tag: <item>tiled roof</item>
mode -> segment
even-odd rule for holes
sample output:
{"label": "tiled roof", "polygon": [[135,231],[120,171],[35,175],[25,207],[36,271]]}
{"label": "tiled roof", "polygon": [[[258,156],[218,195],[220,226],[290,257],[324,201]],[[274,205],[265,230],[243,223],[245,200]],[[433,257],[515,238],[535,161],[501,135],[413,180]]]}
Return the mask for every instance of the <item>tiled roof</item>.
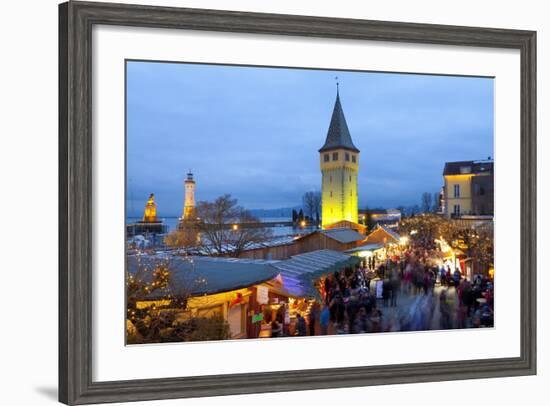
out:
{"label": "tiled roof", "polygon": [[491,160],[487,160],[485,161],[466,161],[446,162],[443,173],[444,176],[449,175],[469,174],[492,173],[494,166],[494,162]]}
{"label": "tiled roof", "polygon": [[333,149],[342,148],[354,151],[359,153],[359,149],[353,144],[343,111],[338,92],[335,103],[325,143],[318,152],[321,152]]}

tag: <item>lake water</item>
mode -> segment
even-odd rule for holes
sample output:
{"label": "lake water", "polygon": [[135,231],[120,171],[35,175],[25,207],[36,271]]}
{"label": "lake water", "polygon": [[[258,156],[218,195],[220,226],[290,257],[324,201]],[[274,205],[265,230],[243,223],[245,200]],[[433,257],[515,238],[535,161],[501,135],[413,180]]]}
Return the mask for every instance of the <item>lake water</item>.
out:
{"label": "lake water", "polygon": [[[316,227],[308,227],[304,229],[298,229],[288,226],[284,226],[280,227],[270,227],[274,237],[289,235],[299,234],[303,234],[304,230],[307,231],[314,231]],[[168,226],[168,232],[172,231],[176,229],[179,221],[179,217],[158,217],[164,224]],[[260,216],[259,220],[263,222],[267,222],[290,221],[290,218],[273,217],[269,217],[261,218]],[[127,224],[135,223],[142,220],[142,218],[134,217],[127,217]]]}

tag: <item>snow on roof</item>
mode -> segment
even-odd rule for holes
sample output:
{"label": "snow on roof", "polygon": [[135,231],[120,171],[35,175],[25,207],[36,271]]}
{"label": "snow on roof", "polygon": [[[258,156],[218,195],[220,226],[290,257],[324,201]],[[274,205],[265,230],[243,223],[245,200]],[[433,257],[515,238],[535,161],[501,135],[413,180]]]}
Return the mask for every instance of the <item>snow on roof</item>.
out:
{"label": "snow on roof", "polygon": [[346,253],[352,253],[364,251],[372,251],[383,248],[385,244],[379,243],[371,243],[363,245],[344,251]]}
{"label": "snow on roof", "polygon": [[310,252],[293,256],[289,259],[280,261],[274,261],[272,265],[279,270],[283,280],[283,285],[290,295],[300,297],[316,297],[315,287],[313,285],[313,280],[339,268],[356,262],[358,258],[336,251],[325,249]]}
{"label": "snow on roof", "polygon": [[333,229],[322,230],[321,232],[328,237],[342,243],[347,243],[359,241],[364,240],[365,236],[353,229],[347,228],[335,228]]}
{"label": "snow on roof", "polygon": [[[139,269],[146,268],[150,271],[163,260],[167,260],[172,276],[173,285],[171,293],[176,296],[179,290],[183,292],[189,292],[193,296],[218,293],[249,287],[271,280],[280,274],[283,281],[283,287],[291,296],[300,297],[316,297],[316,291],[312,280],[356,262],[358,258],[336,251],[325,249],[297,255],[285,260],[273,260],[247,259],[224,257],[192,256],[185,257],[171,253],[159,253],[155,255],[129,255],[127,261],[127,269],[130,274],[136,275]],[[156,291],[147,298],[153,299],[165,296],[166,292]],[[150,279],[152,272],[146,272]]]}
{"label": "snow on roof", "polygon": [[[195,296],[230,291],[255,285],[273,279],[279,274],[279,270],[267,262],[223,257],[211,257],[191,256],[187,257],[162,254],[164,255],[155,255],[127,256],[127,271],[133,275],[139,274],[140,270],[147,269],[143,274],[144,279],[151,279],[153,269],[165,259],[171,275],[171,284],[172,294],[185,293]],[[150,298],[165,296],[166,292],[157,292],[151,293]]]}

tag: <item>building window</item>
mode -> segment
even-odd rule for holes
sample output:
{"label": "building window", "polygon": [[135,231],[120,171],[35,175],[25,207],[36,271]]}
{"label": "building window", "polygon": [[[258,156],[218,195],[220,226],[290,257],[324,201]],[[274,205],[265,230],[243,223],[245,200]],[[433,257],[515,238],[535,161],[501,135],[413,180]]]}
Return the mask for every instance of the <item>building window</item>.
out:
{"label": "building window", "polygon": [[324,162],[329,162],[329,155],[330,154],[326,153],[324,155]]}
{"label": "building window", "polygon": [[454,205],[453,212],[453,213],[455,216],[459,216],[460,214],[460,205]]}
{"label": "building window", "polygon": [[356,156],[354,155],[352,155],[352,162],[355,163],[356,163]]}
{"label": "building window", "polygon": [[353,181],[352,180],[351,176],[349,176],[349,182]]}
{"label": "building window", "polygon": [[454,184],[454,197],[456,198],[460,197],[460,185],[456,184],[455,186]]}
{"label": "building window", "polygon": [[333,152],[332,155],[332,159],[333,161],[337,161],[338,159],[338,152]]}
{"label": "building window", "polygon": [[345,155],[345,161],[350,161],[350,154],[346,152]]}
{"label": "building window", "polygon": [[352,195],[352,190],[350,190],[350,198]]}
{"label": "building window", "polygon": [[330,197],[334,196],[333,195],[331,190],[330,193]]}

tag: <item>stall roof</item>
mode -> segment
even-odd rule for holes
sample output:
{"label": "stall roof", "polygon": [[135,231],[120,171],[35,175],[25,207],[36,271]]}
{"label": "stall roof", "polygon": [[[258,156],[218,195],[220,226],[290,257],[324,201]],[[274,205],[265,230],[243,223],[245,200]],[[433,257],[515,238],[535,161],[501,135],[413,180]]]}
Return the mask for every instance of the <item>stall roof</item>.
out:
{"label": "stall roof", "polygon": [[[337,251],[325,249],[297,255],[285,260],[266,260],[219,257],[195,256],[184,257],[171,254],[161,253],[154,255],[129,255],[127,262],[127,269],[130,274],[146,279],[151,277],[152,270],[165,261],[168,265],[173,274],[172,278],[173,284],[170,291],[174,296],[183,291],[188,292],[193,296],[219,293],[253,286],[273,279],[280,274],[283,280],[283,286],[289,295],[297,297],[315,297],[317,293],[313,284],[315,279],[346,266],[357,262],[357,258]],[[165,296],[166,292],[160,292],[152,294],[148,298],[153,299]]]}
{"label": "stall roof", "polygon": [[323,230],[320,232],[328,237],[337,241],[341,243],[347,243],[360,241],[366,238],[364,235],[358,232],[353,229],[347,228],[336,228]]}
{"label": "stall roof", "polygon": [[399,234],[392,230],[388,228],[383,225],[379,225],[380,228],[384,230],[384,231],[390,235],[398,242],[400,241],[401,237]]}
{"label": "stall roof", "polygon": [[400,241],[400,235],[392,230],[380,224],[377,224],[376,228],[366,237],[366,242],[374,243],[371,241],[375,240],[374,241],[381,239],[379,237],[380,233],[382,233],[382,235],[386,235],[397,243]]}
{"label": "stall roof", "polygon": [[272,238],[264,242],[253,243],[247,246],[245,250],[251,250],[260,248],[280,246],[283,245],[292,244],[295,240],[297,236],[291,235],[286,235],[284,236],[280,236]]}
{"label": "stall roof", "polygon": [[282,277],[284,287],[290,295],[300,297],[315,297],[317,293],[313,284],[314,280],[328,273],[356,262],[357,258],[335,251],[326,249],[324,250],[319,250],[293,256],[289,259],[280,261],[273,261],[272,264],[279,270]]}
{"label": "stall roof", "polygon": [[[151,278],[152,270],[164,262],[172,273],[172,280],[171,293],[175,295],[185,292],[193,296],[218,293],[249,287],[273,279],[279,274],[279,270],[268,261],[260,261],[220,257],[210,257],[192,256],[186,257],[160,254],[162,255],[133,255],[128,257],[127,264],[127,269],[130,274],[147,279]],[[166,292],[158,292],[158,294],[151,294],[150,298],[165,296]]]}
{"label": "stall roof", "polygon": [[379,243],[371,243],[363,245],[344,251],[346,253],[354,253],[364,251],[372,251],[383,248],[385,244]]}

